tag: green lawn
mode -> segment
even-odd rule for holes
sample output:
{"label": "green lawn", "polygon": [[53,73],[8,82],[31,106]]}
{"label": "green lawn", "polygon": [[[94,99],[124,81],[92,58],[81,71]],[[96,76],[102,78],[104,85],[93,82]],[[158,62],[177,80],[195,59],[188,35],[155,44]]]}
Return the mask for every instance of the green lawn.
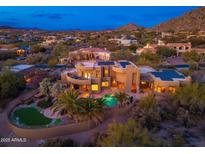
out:
{"label": "green lawn", "polygon": [[52,121],[53,120],[46,117],[41,113],[34,107],[28,107],[26,108],[20,108],[15,110],[13,114],[13,118],[14,118],[18,117],[19,119],[19,123],[26,126],[44,126],[50,124]]}

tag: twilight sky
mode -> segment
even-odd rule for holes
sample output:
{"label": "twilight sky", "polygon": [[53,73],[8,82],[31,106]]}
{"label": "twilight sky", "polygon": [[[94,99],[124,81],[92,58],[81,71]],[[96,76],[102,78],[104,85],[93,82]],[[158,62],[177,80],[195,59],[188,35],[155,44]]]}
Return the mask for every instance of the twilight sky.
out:
{"label": "twilight sky", "polygon": [[151,27],[161,22],[183,14],[185,12],[196,8],[198,7],[190,7],[186,6],[182,7],[167,7],[161,6],[157,7],[153,6],[149,6],[119,7],[79,7],[81,6],[73,7],[74,6],[59,7],[0,7],[0,26],[8,26],[22,28],[36,28],[48,30],[74,30],[78,29],[83,30],[94,30],[113,29],[128,23],[134,23],[140,26]]}

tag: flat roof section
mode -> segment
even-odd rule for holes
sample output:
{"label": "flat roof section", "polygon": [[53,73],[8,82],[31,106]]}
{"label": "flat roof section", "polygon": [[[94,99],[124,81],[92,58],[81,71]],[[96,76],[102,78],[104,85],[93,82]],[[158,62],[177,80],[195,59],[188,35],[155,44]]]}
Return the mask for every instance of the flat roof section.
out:
{"label": "flat roof section", "polygon": [[128,61],[120,61],[119,64],[120,64],[122,68],[126,68],[127,65],[131,65],[132,64]]}
{"label": "flat roof section", "polygon": [[115,65],[115,62],[111,61],[100,61],[96,63],[100,66],[103,65]]}
{"label": "flat roof section", "polygon": [[29,69],[33,67],[34,67],[34,65],[20,64],[18,65],[16,65],[10,68],[12,69],[9,69],[13,72],[18,72]]}
{"label": "flat roof section", "polygon": [[185,79],[185,76],[182,74],[174,70],[169,69],[165,69],[157,72],[151,72],[152,75],[159,78],[164,81],[174,81],[174,79]]}
{"label": "flat roof section", "polygon": [[147,73],[156,71],[156,70],[149,66],[139,66],[140,72],[142,74],[146,74]]}
{"label": "flat roof section", "polygon": [[177,68],[189,68],[189,64],[179,64],[174,66]]}

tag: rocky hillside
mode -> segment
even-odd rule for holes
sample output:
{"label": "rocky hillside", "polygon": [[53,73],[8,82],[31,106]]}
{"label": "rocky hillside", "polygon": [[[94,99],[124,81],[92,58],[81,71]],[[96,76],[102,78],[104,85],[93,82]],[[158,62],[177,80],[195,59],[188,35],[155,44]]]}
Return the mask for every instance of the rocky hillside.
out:
{"label": "rocky hillside", "polygon": [[202,8],[195,9],[182,15],[182,16],[177,17],[167,21],[163,22],[153,28],[156,30],[163,31],[171,30],[178,31],[183,31],[201,30],[205,30],[205,7],[200,7]]}
{"label": "rocky hillside", "polygon": [[132,23],[129,23],[129,24],[122,26],[116,29],[118,31],[135,31],[139,29],[140,27]]}

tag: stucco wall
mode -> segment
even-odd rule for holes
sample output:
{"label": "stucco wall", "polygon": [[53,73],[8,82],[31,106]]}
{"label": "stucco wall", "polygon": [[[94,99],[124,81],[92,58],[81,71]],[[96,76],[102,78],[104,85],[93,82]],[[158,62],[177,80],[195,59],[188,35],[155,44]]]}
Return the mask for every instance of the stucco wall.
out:
{"label": "stucco wall", "polygon": [[[32,139],[38,139],[49,138],[53,137],[60,136],[77,133],[89,130],[97,126],[97,124],[93,121],[92,120],[79,123],[75,123],[67,124],[60,125],[46,128],[32,128],[34,129],[28,128],[20,128],[20,127],[15,125],[10,122],[9,117],[10,112],[17,106],[21,104],[22,104],[22,99],[28,99],[34,96],[38,91],[33,91],[27,97],[21,98],[23,97],[18,98],[11,102],[12,104],[7,110],[6,123],[7,127],[12,131],[18,136],[20,137],[24,137]],[[107,109],[104,115],[104,120],[105,120],[111,117],[116,114],[125,114],[129,112],[127,111],[131,108],[133,104],[129,105],[131,106],[127,106],[123,108],[120,108],[116,110],[116,108],[108,109]]]}
{"label": "stucco wall", "polygon": [[89,121],[83,122],[77,124],[77,123],[62,125],[55,126],[47,128],[29,129],[25,128],[21,128],[13,124],[8,120],[7,119],[7,124],[9,128],[10,129],[17,135],[21,137],[24,137],[34,139],[50,138],[53,137],[65,135],[76,133],[80,133],[79,132],[88,130],[95,127],[96,125],[93,121]]}

